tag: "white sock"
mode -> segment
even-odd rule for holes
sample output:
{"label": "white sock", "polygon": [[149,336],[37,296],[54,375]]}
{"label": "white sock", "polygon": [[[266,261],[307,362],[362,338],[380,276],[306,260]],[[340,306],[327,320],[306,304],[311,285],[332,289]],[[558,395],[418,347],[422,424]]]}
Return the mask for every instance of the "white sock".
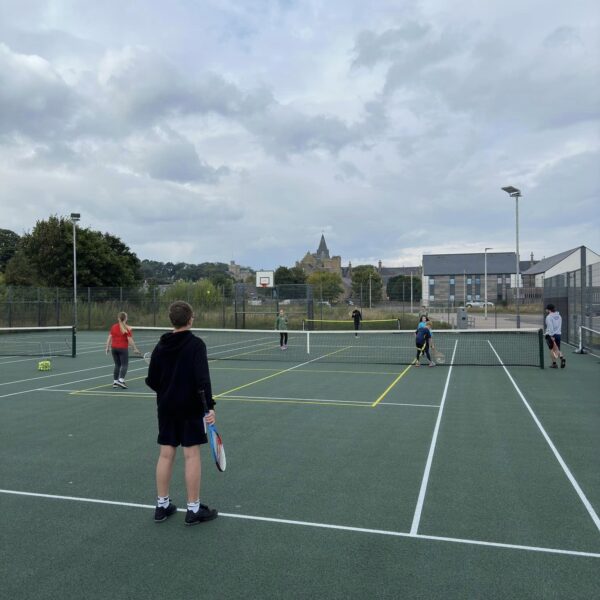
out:
{"label": "white sock", "polygon": [[158,507],[167,508],[170,503],[170,498],[167,494],[167,496],[158,496],[157,499],[157,505]]}
{"label": "white sock", "polygon": [[123,378],[119,378],[119,382],[124,383],[124,379]]}
{"label": "white sock", "polygon": [[199,499],[195,501],[187,503],[187,509],[192,511],[192,512],[196,513],[199,511],[200,503]]}

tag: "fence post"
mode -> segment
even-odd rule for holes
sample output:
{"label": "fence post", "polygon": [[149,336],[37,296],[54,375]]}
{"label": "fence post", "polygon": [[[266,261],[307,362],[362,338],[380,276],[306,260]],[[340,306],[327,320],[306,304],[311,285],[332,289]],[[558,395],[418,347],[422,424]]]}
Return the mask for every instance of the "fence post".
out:
{"label": "fence post", "polygon": [[88,285],[87,291],[88,289],[88,299],[87,297],[88,305],[88,331],[91,330],[91,289]]}
{"label": "fence post", "polygon": [[153,326],[156,326],[157,310],[157,298],[156,293],[157,289],[155,286],[153,289],[153,298],[152,302],[153,308]]}
{"label": "fence post", "polygon": [[55,302],[56,322],[56,326],[60,326],[60,305],[59,292],[59,288],[57,287],[55,288],[56,292]]}
{"label": "fence post", "polygon": [[41,288],[37,287],[37,313],[38,319],[37,317],[38,327],[42,326],[41,321],[41,303],[40,305],[41,299],[40,289]]}
{"label": "fence post", "polygon": [[12,286],[8,286],[8,293],[7,297],[8,303],[7,302],[8,313],[7,315],[8,327],[12,327]]}
{"label": "fence post", "polygon": [[225,298],[225,285],[223,284],[221,289],[222,293],[222,328],[226,328],[226,319]]}

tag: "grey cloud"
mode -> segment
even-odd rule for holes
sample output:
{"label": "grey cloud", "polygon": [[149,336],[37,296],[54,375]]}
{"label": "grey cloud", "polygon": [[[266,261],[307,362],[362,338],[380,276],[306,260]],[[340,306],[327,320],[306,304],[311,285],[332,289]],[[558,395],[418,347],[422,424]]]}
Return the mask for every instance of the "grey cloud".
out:
{"label": "grey cloud", "polygon": [[363,31],[357,37],[354,50],[355,56],[352,66],[360,66],[371,67],[379,62],[396,58],[409,48],[411,44],[424,38],[430,30],[429,25],[411,21],[399,28],[393,28],[378,34],[372,31]]}
{"label": "grey cloud", "polygon": [[340,171],[335,175],[336,180],[344,182],[352,179],[361,180],[365,180],[365,176],[360,169],[358,169],[354,163],[347,161],[341,161],[338,166]]}
{"label": "grey cloud", "polygon": [[46,139],[54,136],[66,127],[78,105],[78,100],[75,94],[47,61],[39,57],[14,53],[5,45],[0,43],[0,135],[19,133]]}
{"label": "grey cloud", "polygon": [[183,139],[173,139],[151,144],[143,153],[141,160],[142,165],[151,177],[181,183],[207,183],[214,184],[218,182],[222,176],[229,174],[229,168],[222,166],[215,169],[200,159],[192,143]]}

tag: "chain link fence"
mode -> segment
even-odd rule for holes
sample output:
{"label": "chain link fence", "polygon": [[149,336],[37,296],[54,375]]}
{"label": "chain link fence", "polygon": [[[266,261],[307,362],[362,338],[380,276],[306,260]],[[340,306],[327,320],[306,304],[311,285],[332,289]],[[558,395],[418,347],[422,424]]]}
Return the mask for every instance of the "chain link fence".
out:
{"label": "chain link fence", "polygon": [[583,326],[600,332],[600,262],[589,265],[585,264],[585,253],[581,252],[581,267],[576,270],[544,279],[544,304],[553,303],[562,316],[562,339],[569,344],[579,345],[579,327]]}

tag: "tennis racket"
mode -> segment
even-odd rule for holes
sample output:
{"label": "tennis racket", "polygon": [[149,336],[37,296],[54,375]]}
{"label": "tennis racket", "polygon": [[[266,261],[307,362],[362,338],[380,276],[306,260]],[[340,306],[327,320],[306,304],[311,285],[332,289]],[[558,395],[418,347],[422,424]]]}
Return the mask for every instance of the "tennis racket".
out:
{"label": "tennis racket", "polygon": [[[217,468],[220,472],[224,472],[226,468],[226,457],[222,439],[215,425],[206,422],[206,419],[204,419],[205,432],[207,436],[213,458]],[[202,401],[205,417],[209,412],[204,391],[200,391],[200,396]]]}
{"label": "tennis racket", "polygon": [[547,334],[545,336],[546,341],[551,353],[552,357],[556,360],[558,357],[560,353],[555,341],[551,335]]}
{"label": "tennis racket", "polygon": [[436,349],[433,349],[433,356],[436,362],[440,364],[444,364],[445,362],[445,358],[444,354],[443,354]]}
{"label": "tennis racket", "polygon": [[151,360],[151,352],[147,352],[143,354],[143,358],[146,363],[149,364],[150,364]]}

